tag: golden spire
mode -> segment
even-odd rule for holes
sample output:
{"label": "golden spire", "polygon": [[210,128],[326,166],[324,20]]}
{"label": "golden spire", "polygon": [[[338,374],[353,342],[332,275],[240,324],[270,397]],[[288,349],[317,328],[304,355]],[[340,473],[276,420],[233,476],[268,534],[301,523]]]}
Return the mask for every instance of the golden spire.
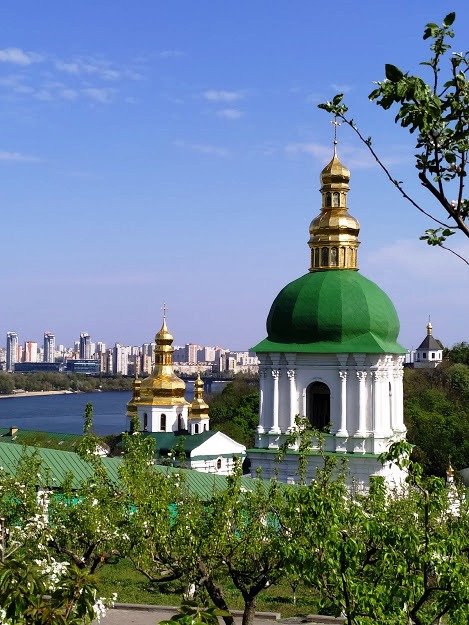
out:
{"label": "golden spire", "polygon": [[454,469],[451,464],[451,459],[449,459],[449,463],[448,467],[446,471],[447,480],[448,482],[452,482],[454,479],[455,472]]}
{"label": "golden spire", "polygon": [[127,404],[127,416],[130,418],[137,416],[137,404],[140,398],[140,391],[141,381],[136,375],[133,384],[133,394],[131,400]]}
{"label": "golden spire", "polygon": [[194,383],[194,398],[190,405],[189,412],[189,419],[193,420],[195,419],[200,420],[204,419],[209,420],[208,412],[209,406],[205,402],[203,398],[203,392],[204,384],[200,376],[200,370]]}
{"label": "golden spire", "polygon": [[432,335],[432,325],[430,320],[430,316],[429,315],[429,320],[427,326],[427,335],[430,336]]}
{"label": "golden spire", "polygon": [[310,223],[310,238],[308,244],[311,250],[311,257],[310,272],[334,269],[348,269],[357,270],[357,249],[359,245],[358,237],[360,226],[358,221],[348,213],[346,198],[349,188],[350,172],[340,161],[337,154],[337,128],[340,124],[334,119],[334,151],[332,159],[320,173],[322,201],[321,213]]}
{"label": "golden spire", "polygon": [[189,403],[185,400],[185,383],[174,373],[173,366],[173,354],[174,350],[172,344],[174,339],[166,324],[166,305],[163,306],[163,321],[161,329],[156,333],[155,338],[156,345],[154,350],[155,358],[155,363],[154,368],[150,376],[141,382],[139,404],[164,405],[181,405]]}

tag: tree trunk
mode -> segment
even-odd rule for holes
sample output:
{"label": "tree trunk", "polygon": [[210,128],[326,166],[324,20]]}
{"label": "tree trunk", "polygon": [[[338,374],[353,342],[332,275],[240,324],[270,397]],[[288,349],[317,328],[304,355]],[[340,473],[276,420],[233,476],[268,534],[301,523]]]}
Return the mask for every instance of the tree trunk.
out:
{"label": "tree trunk", "polygon": [[[198,565],[199,569],[203,576],[199,583],[205,587],[213,603],[217,608],[227,612],[230,612],[223,595],[221,588],[215,584],[211,576],[208,572],[203,562],[199,560]],[[234,619],[231,615],[222,617],[225,625],[235,625]]]}
{"label": "tree trunk", "polygon": [[244,609],[242,621],[242,625],[253,625],[255,612],[257,605],[257,596],[252,597],[244,597],[245,606]]}

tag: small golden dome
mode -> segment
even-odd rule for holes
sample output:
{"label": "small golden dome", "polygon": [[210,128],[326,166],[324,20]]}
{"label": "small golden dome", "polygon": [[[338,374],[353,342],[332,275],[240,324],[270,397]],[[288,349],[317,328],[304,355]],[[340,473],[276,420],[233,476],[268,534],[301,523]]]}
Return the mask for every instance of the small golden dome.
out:
{"label": "small golden dome", "polygon": [[209,406],[205,402],[203,398],[203,391],[204,385],[203,381],[200,376],[200,372],[198,372],[198,376],[194,383],[194,398],[190,405],[189,412],[189,419],[193,420],[196,419],[208,419],[208,412]]}
{"label": "small golden dome", "polygon": [[160,330],[155,336],[156,345],[154,350],[155,356],[155,365],[151,375],[142,381],[140,387],[140,397],[137,404],[152,405],[184,405],[189,403],[185,400],[185,394],[186,384],[174,373],[173,366],[173,336],[169,331],[166,324],[166,319],[164,315],[162,326]]}
{"label": "small golden dome", "polygon": [[141,380],[135,377],[133,384],[133,394],[131,400],[127,404],[127,415],[130,417],[137,414],[137,404],[140,397],[140,392]]}
{"label": "small golden dome", "polygon": [[345,210],[341,211],[335,211],[334,214],[323,212],[313,219],[310,225],[310,234],[314,237],[319,231],[323,234],[334,234],[337,236],[337,240],[340,240],[340,235],[344,234],[348,236],[358,236],[360,228],[360,225],[357,219],[356,219]]}
{"label": "small golden dome", "polygon": [[171,345],[174,339],[173,335],[169,331],[166,324],[166,319],[164,315],[162,327],[159,332],[156,333],[155,338],[155,343],[162,345],[166,344]]}
{"label": "small golden dome", "polygon": [[339,182],[348,183],[350,179],[350,173],[349,169],[344,166],[340,161],[337,155],[336,148],[334,145],[334,154],[332,159],[324,168],[321,173],[320,178],[322,185],[328,185],[332,183],[337,183]]}

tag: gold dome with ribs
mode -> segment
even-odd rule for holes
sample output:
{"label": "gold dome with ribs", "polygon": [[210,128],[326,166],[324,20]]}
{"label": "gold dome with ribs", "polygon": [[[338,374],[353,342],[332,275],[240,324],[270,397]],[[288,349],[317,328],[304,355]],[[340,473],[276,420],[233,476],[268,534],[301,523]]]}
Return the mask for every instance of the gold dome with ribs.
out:
{"label": "gold dome with ribs", "polygon": [[348,211],[346,198],[349,188],[350,172],[340,161],[337,155],[336,142],[334,142],[334,153],[332,159],[320,173],[322,202],[321,213],[313,219],[310,225],[310,238],[308,244],[311,250],[310,272],[339,269],[346,269],[357,270],[357,249],[360,243],[358,239],[360,227],[359,223]]}

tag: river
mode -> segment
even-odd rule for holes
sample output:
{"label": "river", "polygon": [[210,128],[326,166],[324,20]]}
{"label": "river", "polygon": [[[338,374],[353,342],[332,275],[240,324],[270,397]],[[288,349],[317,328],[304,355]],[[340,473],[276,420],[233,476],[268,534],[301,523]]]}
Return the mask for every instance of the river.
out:
{"label": "river", "polygon": [[[83,414],[87,403],[91,401],[94,411],[93,423],[95,432],[100,435],[119,433],[127,429],[126,406],[131,397],[131,392],[96,392],[94,393],[76,393],[72,394],[16,397],[0,399],[0,428],[16,427],[23,429],[76,434],[82,433],[83,423]],[[190,382],[186,391],[186,401],[193,401],[193,386]],[[213,383],[212,392],[216,392],[222,389],[225,383]]]}

